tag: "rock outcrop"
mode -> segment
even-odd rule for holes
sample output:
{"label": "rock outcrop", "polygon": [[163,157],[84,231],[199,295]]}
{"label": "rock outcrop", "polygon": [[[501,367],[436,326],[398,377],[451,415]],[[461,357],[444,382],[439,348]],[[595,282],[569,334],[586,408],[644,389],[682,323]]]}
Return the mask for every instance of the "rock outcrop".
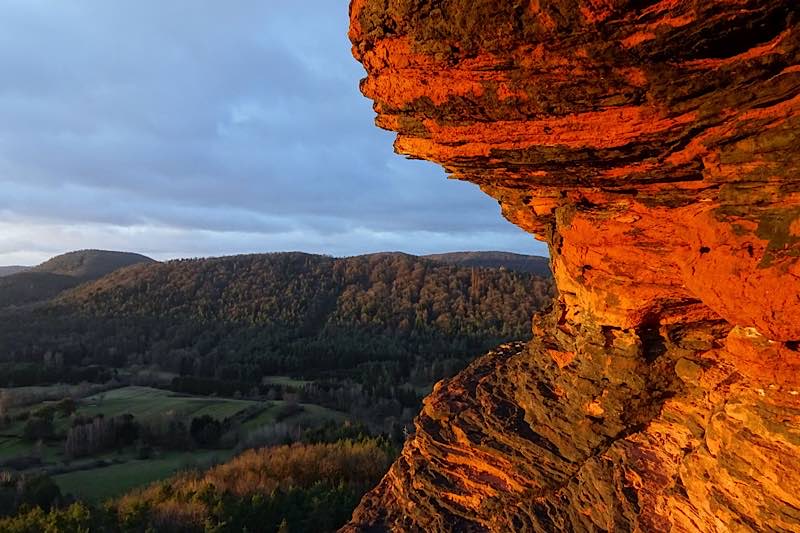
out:
{"label": "rock outcrop", "polygon": [[397,152],[439,163],[456,178],[471,181],[500,202],[504,216],[548,243],[560,295],[550,312],[533,318],[534,341],[500,347],[433,391],[416,422],[416,433],[380,485],[365,497],[345,531],[702,531],[800,531],[800,4],[795,0],[354,0],[350,6],[353,53],[368,71],[361,90],[375,102],[378,126],[398,132]]}

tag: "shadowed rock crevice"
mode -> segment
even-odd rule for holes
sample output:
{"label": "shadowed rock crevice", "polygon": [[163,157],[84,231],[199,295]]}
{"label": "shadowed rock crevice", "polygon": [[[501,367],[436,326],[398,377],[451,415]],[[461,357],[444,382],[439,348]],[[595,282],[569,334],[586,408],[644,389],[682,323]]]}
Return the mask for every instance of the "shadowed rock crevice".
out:
{"label": "shadowed rock crevice", "polygon": [[525,0],[505,2],[353,0],[351,7],[352,51],[369,73],[361,88],[375,103],[378,126],[399,132],[395,146],[398,153],[439,163],[456,178],[471,181],[499,201],[504,217],[549,243],[559,298],[549,313],[534,317],[532,343],[506,345],[482,357],[455,378],[439,384],[427,400],[400,458],[379,486],[364,498],[346,531],[793,531],[800,530],[800,395],[800,157],[800,7],[789,0],[717,0],[713,2]]}

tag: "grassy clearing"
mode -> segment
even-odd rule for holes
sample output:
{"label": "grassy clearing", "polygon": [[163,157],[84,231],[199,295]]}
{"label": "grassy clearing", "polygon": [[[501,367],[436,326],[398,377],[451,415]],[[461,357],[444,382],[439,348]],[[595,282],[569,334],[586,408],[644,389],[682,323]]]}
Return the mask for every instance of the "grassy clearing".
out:
{"label": "grassy clearing", "polygon": [[[0,461],[40,454],[46,469],[75,469],[69,472],[52,476],[63,492],[95,503],[124,494],[130,490],[168,477],[177,471],[189,468],[204,468],[215,462],[224,461],[233,456],[233,450],[207,450],[188,452],[162,452],[147,460],[138,460],[132,448],[116,453],[105,453],[68,462],[64,456],[63,442],[49,442],[40,446],[24,441],[20,438],[25,422],[15,422],[2,430],[0,438]],[[100,414],[109,417],[131,413],[140,423],[164,415],[172,415],[187,422],[193,418],[207,414],[219,420],[232,417],[250,408],[258,414],[241,425],[245,434],[280,421],[307,427],[317,426],[329,420],[342,422],[347,416],[343,413],[312,404],[301,404],[301,412],[287,411],[288,402],[244,400],[186,395],[148,387],[128,386],[88,396],[78,401],[76,414],[89,417]],[[71,423],[71,418],[56,415],[54,422],[56,433],[63,437]],[[107,466],[97,466],[97,460],[107,461]]]}
{"label": "grassy clearing", "polygon": [[53,476],[54,481],[58,484],[62,491],[94,503],[99,503],[105,500],[119,496],[130,490],[168,477],[178,471],[193,468],[205,468],[215,463],[228,460],[233,456],[233,452],[229,450],[176,453],[169,453],[146,460],[133,459],[123,463]]}
{"label": "grassy clearing", "polygon": [[52,443],[45,443],[40,446],[25,441],[17,437],[10,436],[8,437],[0,437],[0,463],[8,460],[40,454],[42,460],[46,462],[56,462],[61,460],[64,451],[60,445]]}
{"label": "grassy clearing", "polygon": [[15,437],[4,437],[0,439],[0,461],[9,459],[25,455],[31,451],[31,446],[20,439]]}
{"label": "grassy clearing", "polygon": [[[304,409],[300,412],[284,419],[285,422],[297,423],[303,425],[320,425],[329,420],[340,422],[344,421],[348,416],[344,413],[314,404],[298,404]],[[245,422],[241,427],[246,430],[253,430],[276,423],[280,417],[281,410],[286,408],[287,402],[281,401],[271,401],[267,407],[257,416]]]}
{"label": "grassy clearing", "polygon": [[313,381],[296,379],[288,376],[267,376],[262,379],[262,383],[269,385],[278,385],[288,387],[301,388],[305,386],[313,383]]}
{"label": "grassy clearing", "polygon": [[247,408],[262,403],[254,401],[183,395],[163,390],[146,387],[130,386],[87,397],[81,401],[78,410],[78,414],[88,416],[103,414],[108,417],[126,414],[131,414],[141,420],[155,417],[166,414],[172,414],[189,419],[207,414],[218,420],[233,416]]}
{"label": "grassy clearing", "polygon": [[13,415],[20,412],[29,410],[30,406],[38,404],[42,405],[69,397],[77,400],[110,388],[105,385],[83,383],[78,385],[58,384],[42,386],[33,386],[6,388],[0,388],[0,395],[6,395],[7,405],[11,407],[9,413]]}

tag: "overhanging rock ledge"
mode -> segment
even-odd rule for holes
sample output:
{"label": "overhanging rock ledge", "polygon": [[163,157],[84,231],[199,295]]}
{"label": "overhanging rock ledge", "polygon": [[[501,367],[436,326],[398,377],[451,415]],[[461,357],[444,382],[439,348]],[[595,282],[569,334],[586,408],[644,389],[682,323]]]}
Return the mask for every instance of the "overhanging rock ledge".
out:
{"label": "overhanging rock ledge", "polygon": [[702,531],[800,531],[800,53],[800,5],[794,0],[354,0],[350,6],[353,53],[368,71],[361,90],[375,102],[378,126],[398,132],[397,152],[438,163],[455,177],[475,183],[500,202],[504,216],[549,244],[559,295],[550,312],[533,318],[534,341],[500,347],[433,391],[416,422],[417,431],[380,485],[365,497],[345,531]]}

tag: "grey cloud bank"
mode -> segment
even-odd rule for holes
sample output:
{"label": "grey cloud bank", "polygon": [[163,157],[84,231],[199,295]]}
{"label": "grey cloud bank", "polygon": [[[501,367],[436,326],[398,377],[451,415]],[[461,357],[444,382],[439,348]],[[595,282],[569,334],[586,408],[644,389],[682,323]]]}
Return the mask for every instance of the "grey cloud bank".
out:
{"label": "grey cloud bank", "polygon": [[284,250],[300,250],[341,255],[396,249],[417,253],[470,249],[502,249],[526,253],[546,253],[543,245],[500,218],[497,205],[472,185],[445,180],[442,171],[433,165],[405,160],[391,153],[393,134],[375,129],[370,102],[357,93],[362,69],[349,55],[346,3],[323,0],[292,2],[240,0],[236,2],[126,0],[121,2],[8,0],[0,4],[0,67],[0,264],[33,263],[69,249],[90,247],[133,250],[160,258]]}

